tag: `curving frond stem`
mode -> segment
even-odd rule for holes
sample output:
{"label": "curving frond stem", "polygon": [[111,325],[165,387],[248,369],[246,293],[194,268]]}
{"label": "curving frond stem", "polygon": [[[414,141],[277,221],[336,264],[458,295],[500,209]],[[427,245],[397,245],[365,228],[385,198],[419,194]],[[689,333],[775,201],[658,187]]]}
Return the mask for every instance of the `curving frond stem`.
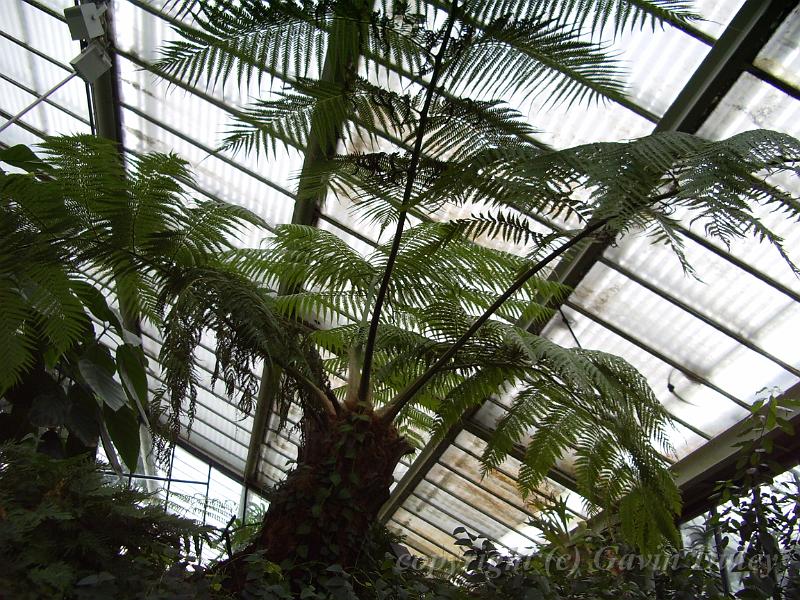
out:
{"label": "curving frond stem", "polygon": [[335,398],[329,398],[327,394],[320,388],[316,385],[310,379],[297,369],[290,365],[285,365],[282,368],[307,390],[315,403],[318,404],[318,408],[332,416],[336,416],[337,412],[335,404]]}
{"label": "curving frond stem", "polygon": [[612,218],[608,217],[591,223],[578,234],[562,245],[518,277],[516,281],[486,309],[446,352],[402,392],[380,410],[378,414],[383,421],[392,421],[407,403],[412,400],[415,395],[470,339],[487,320],[499,310],[501,306],[529,280],[554,260],[579,243],[604,227]]}
{"label": "curving frond stem", "polygon": [[450,10],[441,45],[435,59],[432,75],[427,90],[417,129],[415,142],[410,161],[404,193],[393,241],[384,272],[377,294],[364,351],[364,361],[358,391],[358,400],[367,401],[369,394],[370,378],[375,344],[381,313],[391,278],[393,269],[400,247],[401,239],[405,224],[408,207],[412,194],[422,151],[422,146],[430,110],[436,91],[437,82],[441,74],[445,54],[456,19],[458,0],[453,0]]}

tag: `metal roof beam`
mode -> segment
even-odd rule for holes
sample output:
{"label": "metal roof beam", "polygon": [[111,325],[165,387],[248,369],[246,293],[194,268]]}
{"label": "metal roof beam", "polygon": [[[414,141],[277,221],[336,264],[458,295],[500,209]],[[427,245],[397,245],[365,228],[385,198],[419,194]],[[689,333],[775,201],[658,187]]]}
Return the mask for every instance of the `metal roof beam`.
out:
{"label": "metal roof beam", "polygon": [[[684,500],[682,515],[684,521],[695,517],[715,507],[716,501],[711,498],[719,482],[733,479],[737,473],[736,463],[745,450],[739,445],[742,441],[755,440],[758,433],[752,430],[747,431],[747,418],[739,422],[675,464],[673,468]],[[800,436],[790,435],[776,427],[765,436],[772,440],[774,451],[767,457],[787,469],[797,465],[800,460]],[[800,399],[800,382],[796,384],[782,394],[783,398]],[[796,430],[800,430],[800,410],[795,409],[787,417]]]}
{"label": "metal roof beam", "polygon": [[783,0],[747,0],[735,16],[656,127],[656,131],[682,131],[692,133],[698,130],[725,94],[729,91],[740,75],[754,60],[758,53],[796,3]]}
{"label": "metal roof beam", "polygon": [[[53,107],[81,123],[91,128],[92,124],[89,119],[76,113],[70,109],[63,106],[53,101],[49,98],[44,98],[43,103]],[[36,97],[40,96],[41,94],[35,90],[9,77],[2,73],[0,73],[0,79],[1,79],[30,94]]]}

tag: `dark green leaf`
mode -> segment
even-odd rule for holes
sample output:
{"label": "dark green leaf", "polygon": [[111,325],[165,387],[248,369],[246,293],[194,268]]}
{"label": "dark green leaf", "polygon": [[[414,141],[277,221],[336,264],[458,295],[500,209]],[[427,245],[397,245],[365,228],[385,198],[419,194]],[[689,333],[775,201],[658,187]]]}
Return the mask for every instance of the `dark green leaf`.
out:
{"label": "dark green leaf", "polygon": [[130,396],[136,399],[141,407],[147,406],[147,393],[148,391],[146,369],[146,358],[141,348],[128,344],[122,344],[117,348],[116,357],[118,370],[123,383]]}
{"label": "dark green leaf", "polygon": [[136,471],[140,447],[139,424],[136,413],[128,406],[123,406],[117,410],[112,410],[107,404],[103,409],[103,414],[110,437],[120,456],[131,472]]}
{"label": "dark green leaf", "polygon": [[53,427],[65,424],[68,420],[70,409],[70,404],[62,387],[55,381],[46,375],[38,384],[39,392],[33,399],[29,415],[30,422],[34,425],[42,427]]}
{"label": "dark green leaf", "polygon": [[0,161],[29,172],[42,171],[52,171],[52,167],[44,162],[29,148],[21,143],[4,149],[0,149]]}
{"label": "dark green leaf", "polygon": [[80,385],[74,384],[69,388],[68,395],[70,407],[68,418],[66,424],[67,428],[79,438],[84,445],[91,446],[96,445],[99,435],[99,428],[98,424],[99,408],[94,398]]}
{"label": "dark green leaf", "polygon": [[81,375],[87,384],[93,391],[98,399],[100,400],[113,410],[117,410],[126,405],[127,399],[124,389],[112,376],[105,367],[100,365],[89,358],[85,357],[79,360],[79,370]]}
{"label": "dark green leaf", "polygon": [[85,281],[73,280],[71,286],[74,292],[93,315],[103,322],[109,323],[112,327],[117,335],[122,335],[122,326],[118,317],[114,311],[110,308],[105,297],[97,288]]}

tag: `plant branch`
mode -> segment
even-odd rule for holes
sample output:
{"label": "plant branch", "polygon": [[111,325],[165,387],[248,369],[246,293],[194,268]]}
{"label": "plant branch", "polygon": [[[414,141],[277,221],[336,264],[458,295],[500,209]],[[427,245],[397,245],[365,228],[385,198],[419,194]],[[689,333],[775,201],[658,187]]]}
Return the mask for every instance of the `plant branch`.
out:
{"label": "plant branch", "polygon": [[372,363],[380,318],[395,262],[399,252],[400,244],[422,151],[422,144],[429,116],[430,107],[436,91],[437,82],[441,72],[443,60],[454,24],[459,0],[453,0],[450,7],[449,15],[441,46],[435,57],[432,75],[427,87],[425,99],[420,116],[408,171],[407,178],[395,233],[382,280],[377,294],[364,351],[364,359],[358,391],[358,400],[366,402],[368,398]]}
{"label": "plant branch", "polygon": [[298,370],[291,366],[282,365],[283,369],[311,393],[313,397],[317,400],[319,407],[332,416],[336,416],[337,412],[336,408],[326,393]]}
{"label": "plant branch", "polygon": [[587,226],[577,235],[552,252],[517,278],[513,284],[478,318],[473,323],[445,353],[421,375],[378,412],[378,417],[387,422],[392,421],[402,409],[431,378],[449,362],[452,357],[462,348],[477,331],[498,309],[532,277],[542,270],[546,266],[578,243],[592,235],[610,221],[610,217],[597,221]]}

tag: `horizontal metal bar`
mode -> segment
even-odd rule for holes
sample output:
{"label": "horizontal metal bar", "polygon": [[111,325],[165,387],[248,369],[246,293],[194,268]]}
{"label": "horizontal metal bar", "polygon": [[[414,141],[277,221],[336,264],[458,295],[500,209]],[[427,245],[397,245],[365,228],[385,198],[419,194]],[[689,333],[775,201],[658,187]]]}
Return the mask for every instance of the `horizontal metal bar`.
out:
{"label": "horizontal metal bar", "polygon": [[605,265],[615,270],[640,286],[655,294],[732,339],[741,345],[764,357],[778,365],[788,372],[800,378],[800,370],[763,349],[741,335],[736,333],[726,326],[711,318],[662,289],[645,280],[621,265],[602,257],[601,262]]}
{"label": "horizontal metal bar", "polygon": [[[14,125],[18,127],[27,131],[33,135],[42,139],[47,136],[38,129],[28,124],[23,120],[19,119]],[[0,117],[7,119],[13,116],[12,114],[0,109]]]}
{"label": "horizontal metal bar", "polygon": [[[152,476],[141,474],[124,472],[120,475],[124,478],[141,479],[147,480],[162,481],[167,482],[189,484],[207,486],[207,481],[185,480],[168,477]],[[108,471],[102,470],[102,474],[117,475],[114,471]]]}
{"label": "horizontal metal bar", "polygon": [[72,68],[66,64],[59,61],[51,57],[35,48],[0,29],[0,37],[5,38],[35,55],[68,72],[73,72]]}
{"label": "horizontal metal bar", "polygon": [[[65,107],[49,98],[45,98],[42,102],[53,107],[87,126],[91,126],[90,121],[86,118]],[[36,96],[40,96],[40,93],[33,89],[9,77],[2,73],[0,73],[0,79],[5,81],[24,91],[29,94]]]}
{"label": "horizontal metal bar", "polygon": [[0,133],[17,122],[26,114],[40,104],[46,101],[49,96],[68,83],[77,76],[77,73],[73,72],[68,75],[68,76],[46,91],[42,94],[37,96],[35,100],[26,106],[0,126]]}
{"label": "horizontal metal bar", "polygon": [[[240,484],[244,484],[242,474],[238,474],[230,467],[222,463],[217,459],[209,455],[204,451],[192,445],[189,440],[182,438],[176,441],[176,445],[191,455],[212,467],[230,479]],[[265,490],[256,488],[255,491],[262,495],[265,495]],[[210,439],[209,442],[213,443]]]}
{"label": "horizontal metal bar", "polygon": [[746,71],[796,100],[800,100],[800,89],[794,85],[771,73],[755,65],[748,65]]}

